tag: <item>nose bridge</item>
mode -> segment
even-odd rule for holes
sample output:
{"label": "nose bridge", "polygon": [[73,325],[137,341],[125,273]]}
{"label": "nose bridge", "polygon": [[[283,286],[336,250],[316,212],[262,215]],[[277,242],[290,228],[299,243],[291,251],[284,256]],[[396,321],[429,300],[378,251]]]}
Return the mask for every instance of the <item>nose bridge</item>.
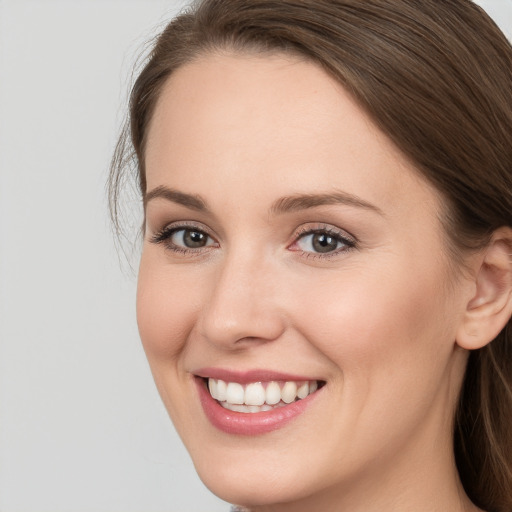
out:
{"label": "nose bridge", "polygon": [[234,248],[222,259],[212,280],[210,294],[202,312],[201,329],[202,333],[210,342],[227,347],[235,347],[241,340],[268,341],[278,338],[284,328],[284,319],[276,303],[277,293],[276,270],[269,259],[264,257],[261,251],[251,250],[250,245]]}

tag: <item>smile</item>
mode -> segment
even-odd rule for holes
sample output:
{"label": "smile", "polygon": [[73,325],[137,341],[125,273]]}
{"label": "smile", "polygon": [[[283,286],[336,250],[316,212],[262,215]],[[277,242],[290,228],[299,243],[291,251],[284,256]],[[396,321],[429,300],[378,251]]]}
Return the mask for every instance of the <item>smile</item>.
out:
{"label": "smile", "polygon": [[318,389],[319,385],[318,381],[285,381],[253,382],[245,384],[241,384],[237,382],[227,382],[220,379],[208,378],[208,387],[211,397],[219,402],[222,407],[231,411],[243,413],[254,413],[265,412],[273,410],[303,399],[313,393]]}
{"label": "smile", "polygon": [[302,416],[313,403],[318,401],[326,384],[324,380],[308,379],[300,376],[260,370],[237,372],[214,368],[208,368],[194,372],[196,387],[202,407],[207,419],[215,428],[232,435],[260,435],[283,428],[291,421]]}

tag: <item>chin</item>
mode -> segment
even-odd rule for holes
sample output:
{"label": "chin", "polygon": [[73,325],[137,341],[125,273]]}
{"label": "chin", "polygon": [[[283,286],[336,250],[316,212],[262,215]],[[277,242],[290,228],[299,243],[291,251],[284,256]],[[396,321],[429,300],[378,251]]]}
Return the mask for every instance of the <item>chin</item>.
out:
{"label": "chin", "polygon": [[196,469],[202,481],[209,490],[217,496],[227,502],[251,508],[267,506],[278,503],[290,503],[303,498],[309,494],[312,482],[303,481],[299,475],[265,467],[254,467],[250,470],[245,471],[240,468],[230,467],[224,463],[220,463],[212,467],[204,467],[197,464]]}
{"label": "chin", "polygon": [[203,437],[200,443],[196,438],[186,443],[200,479],[211,492],[227,502],[251,508],[268,506],[279,503],[291,503],[312,497],[339,483],[340,473],[344,472],[342,466],[330,467],[330,472],[325,470],[327,454],[321,449],[316,452],[307,448],[307,436],[301,435],[294,438],[279,431],[251,438],[241,437],[238,443],[232,439],[226,444],[224,435],[216,433]]}

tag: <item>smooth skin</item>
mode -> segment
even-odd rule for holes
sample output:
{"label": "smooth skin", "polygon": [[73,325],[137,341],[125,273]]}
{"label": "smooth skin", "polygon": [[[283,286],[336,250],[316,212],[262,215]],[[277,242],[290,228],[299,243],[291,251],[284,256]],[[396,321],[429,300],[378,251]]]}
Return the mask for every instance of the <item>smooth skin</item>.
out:
{"label": "smooth skin", "polygon": [[[315,64],[287,55],[219,54],[207,54],[178,69],[165,84],[151,122],[146,149],[147,188],[145,237],[140,268],[137,311],[140,334],[160,395],[205,484],[222,499],[250,507],[253,511],[452,512],[479,510],[468,500],[459,481],[452,454],[452,418],[467,359],[467,348],[477,348],[490,341],[510,313],[510,267],[505,232],[496,234],[488,249],[467,256],[465,271],[456,272],[439,217],[444,206],[440,197],[343,89]],[[207,420],[199,401],[194,372],[206,366],[237,370],[268,369],[325,381],[326,385],[302,415],[276,431],[256,436],[232,435],[218,430]]]}

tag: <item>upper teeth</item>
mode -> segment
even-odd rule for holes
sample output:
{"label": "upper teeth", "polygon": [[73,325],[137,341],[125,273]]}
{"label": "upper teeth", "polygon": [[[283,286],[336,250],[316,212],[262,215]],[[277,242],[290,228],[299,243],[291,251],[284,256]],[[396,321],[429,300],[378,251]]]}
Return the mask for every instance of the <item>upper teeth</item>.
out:
{"label": "upper teeth", "polygon": [[318,386],[317,381],[305,381],[297,382],[293,381],[279,382],[274,381],[265,383],[259,382],[250,383],[245,386],[239,383],[208,378],[208,387],[213,398],[219,401],[231,405],[264,406],[264,404],[271,406],[277,405],[281,402],[288,404],[298,399],[302,399],[317,390]]}

